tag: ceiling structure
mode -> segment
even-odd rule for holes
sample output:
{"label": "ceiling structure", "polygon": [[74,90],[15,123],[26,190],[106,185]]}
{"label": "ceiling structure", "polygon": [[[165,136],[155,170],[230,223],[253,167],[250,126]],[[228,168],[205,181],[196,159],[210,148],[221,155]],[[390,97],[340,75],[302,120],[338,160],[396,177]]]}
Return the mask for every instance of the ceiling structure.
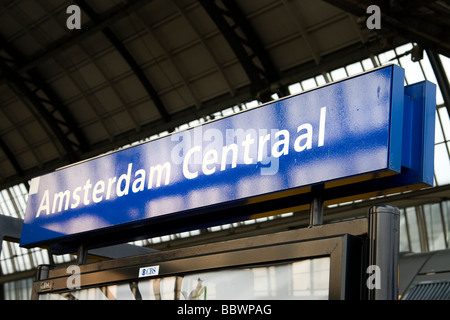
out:
{"label": "ceiling structure", "polygon": [[[324,1],[312,0],[115,0],[111,1],[91,0],[0,0],[0,189],[27,182],[30,178],[152,136],[165,131],[172,132],[180,125],[205,117],[210,120],[215,112],[256,99],[262,102],[270,101],[275,93],[280,97],[289,94],[287,87],[293,83],[408,42],[416,42],[429,53],[450,55],[449,28],[450,6],[448,1],[380,1],[382,24],[380,30],[370,30],[366,25],[368,2],[353,0]],[[66,23],[74,17],[67,7],[74,4],[81,8],[81,29],[69,29]]]}

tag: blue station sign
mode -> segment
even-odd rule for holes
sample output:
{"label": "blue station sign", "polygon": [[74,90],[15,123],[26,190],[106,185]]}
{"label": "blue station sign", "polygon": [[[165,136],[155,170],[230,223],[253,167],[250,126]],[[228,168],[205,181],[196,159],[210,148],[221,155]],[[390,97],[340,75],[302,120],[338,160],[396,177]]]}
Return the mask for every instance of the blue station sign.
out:
{"label": "blue station sign", "polygon": [[248,218],[253,212],[242,208],[279,199],[297,197],[296,205],[302,205],[312,187],[319,185],[325,190],[330,190],[330,197],[341,198],[358,194],[414,185],[433,184],[434,109],[434,85],[426,82],[411,88],[404,88],[404,70],[394,64],[292,96],[155,140],[79,163],[33,179],[31,183],[20,245],[26,247],[53,245],[57,251],[65,252],[82,243],[129,241],[169,231],[178,231],[209,223]]}

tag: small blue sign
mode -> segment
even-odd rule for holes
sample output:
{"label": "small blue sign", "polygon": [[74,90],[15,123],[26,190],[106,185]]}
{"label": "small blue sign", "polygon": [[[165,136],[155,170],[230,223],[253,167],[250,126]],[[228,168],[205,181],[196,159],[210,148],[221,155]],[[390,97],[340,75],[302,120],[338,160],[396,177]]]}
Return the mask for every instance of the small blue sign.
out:
{"label": "small blue sign", "polygon": [[[156,140],[70,166],[32,180],[20,246],[29,247],[46,244],[63,243],[67,238],[81,243],[93,233],[117,233],[117,240],[131,241],[129,232],[124,240],[118,230],[130,230],[135,227],[150,224],[157,219],[168,217],[175,219],[195,209],[213,215],[215,210],[283,196],[283,192],[300,193],[317,184],[331,188],[377,178],[383,178],[400,174],[406,158],[413,150],[402,150],[404,135],[404,70],[397,66],[391,65],[283,99]],[[136,233],[135,238],[143,236]]]}
{"label": "small blue sign", "polygon": [[159,275],[159,265],[155,266],[145,267],[141,267],[139,270],[138,276],[139,278],[146,277],[156,276]]}

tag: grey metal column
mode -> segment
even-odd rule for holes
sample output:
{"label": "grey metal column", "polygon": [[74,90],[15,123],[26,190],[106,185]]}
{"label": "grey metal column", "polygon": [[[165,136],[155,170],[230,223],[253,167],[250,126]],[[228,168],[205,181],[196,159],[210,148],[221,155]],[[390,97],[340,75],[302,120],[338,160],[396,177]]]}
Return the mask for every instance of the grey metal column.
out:
{"label": "grey metal column", "polygon": [[367,273],[368,273],[368,279],[366,284],[368,289],[368,296],[369,300],[398,300],[398,271],[399,249],[399,227],[400,213],[398,208],[387,205],[380,205],[370,208],[369,213],[369,257]]}
{"label": "grey metal column", "polygon": [[310,216],[310,227],[320,225],[322,225],[323,221],[323,199],[322,195],[317,194],[319,195],[314,196],[313,200],[311,201]]}
{"label": "grey metal column", "polygon": [[77,263],[78,265],[82,265],[86,264],[87,258],[88,250],[84,244],[81,244],[78,249]]}
{"label": "grey metal column", "polygon": [[49,272],[54,266],[46,264],[42,264],[44,265],[39,265],[36,270],[35,281],[39,281],[48,279],[49,273]]}
{"label": "grey metal column", "polygon": [[324,224],[323,223],[323,216],[324,206],[323,208],[324,201],[323,194],[324,186],[325,185],[321,184],[312,187],[312,198],[310,206],[310,227],[311,227]]}

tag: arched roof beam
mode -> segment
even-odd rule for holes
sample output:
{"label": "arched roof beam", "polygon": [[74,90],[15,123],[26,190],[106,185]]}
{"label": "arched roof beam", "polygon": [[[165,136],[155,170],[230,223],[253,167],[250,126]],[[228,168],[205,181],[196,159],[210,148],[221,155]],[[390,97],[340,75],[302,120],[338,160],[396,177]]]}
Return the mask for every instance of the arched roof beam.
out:
{"label": "arched roof beam", "polygon": [[129,0],[116,6],[99,16],[98,24],[92,21],[85,24],[79,32],[70,33],[53,42],[45,48],[33,55],[17,68],[19,69],[15,70],[19,73],[25,72],[38,66],[60,52],[65,50],[81,42],[88,37],[96,33],[101,31],[109,25],[115,22],[144,5],[148,4],[149,0]]}
{"label": "arched roof beam", "polygon": [[[52,89],[46,84],[35,69],[31,69],[27,72],[28,78],[21,77],[10,64],[17,65],[21,63],[23,59],[18,51],[14,48],[4,39],[0,36],[0,49],[3,49],[9,56],[9,58],[3,57],[0,58],[0,69],[4,77],[21,92],[43,117],[49,127],[53,132],[61,144],[70,162],[78,161],[79,157],[76,152],[78,150],[88,150],[88,143],[84,136],[75,124],[74,120]],[[76,138],[73,142],[69,137],[70,133]],[[38,91],[44,94],[46,98],[38,96]],[[28,85],[31,84],[33,88]]]}
{"label": "arched roof beam", "polygon": [[[39,158],[36,153],[36,152],[29,142],[25,137],[22,130],[21,129],[19,124],[13,121],[10,117],[8,113],[1,109],[0,110],[0,117],[2,117],[6,119],[12,124],[14,129],[21,137],[32,154],[34,158],[37,162],[39,162]],[[2,148],[5,154],[8,158],[10,162],[15,169],[19,177],[23,177],[24,176],[24,172],[19,163],[13,154],[8,147],[7,145],[6,148]],[[8,153],[12,154],[10,155],[12,156],[8,156]],[[15,162],[18,166],[17,168],[14,162]],[[20,99],[20,97],[17,98]],[[13,158],[13,160],[10,159]]]}
{"label": "arched roof beam", "polygon": [[[6,64],[3,66],[16,74],[16,76],[13,76],[15,82],[22,81],[24,86],[28,87],[27,82],[34,86],[34,90],[29,90],[42,102],[52,107],[48,112],[54,120],[49,125],[53,126],[55,122],[64,129],[64,133],[68,140],[68,135],[73,134],[75,141],[71,141],[71,143],[75,148],[85,152],[89,150],[89,144],[86,138],[77,125],[73,117],[64,105],[58,95],[53,90],[44,80],[36,69],[30,69],[27,73],[28,78],[23,78]],[[10,59],[2,58],[3,60],[13,64],[17,66],[22,64],[24,60],[21,53],[20,53],[14,48],[2,37],[0,37],[0,49],[3,49],[12,58]],[[48,99],[39,98],[36,94],[39,89]],[[62,143],[66,143],[68,141],[61,141]],[[45,106],[44,110],[48,110]],[[54,116],[58,113],[58,117]]]}
{"label": "arched roof beam", "polygon": [[[150,82],[142,69],[133,57],[120,40],[119,40],[108,26],[105,26],[102,30],[103,33],[118,51],[133,71],[151,98],[163,119],[167,122],[170,121],[170,116],[165,107],[159,95]],[[95,24],[99,24],[103,22],[102,21],[99,15],[83,0],[76,0],[75,2],[81,7]]]}
{"label": "arched roof beam", "polygon": [[192,20],[187,13],[185,8],[177,4],[175,0],[172,0],[172,3],[176,8],[179,13],[184,19],[192,28],[204,48],[208,53],[213,61],[218,71],[222,76],[228,88],[228,90],[233,97],[235,95],[235,91],[232,86],[230,80],[227,76],[222,66],[216,57],[213,53],[211,48],[207,45],[207,41],[204,36],[203,36],[195,25]]}
{"label": "arched roof beam", "polygon": [[[229,44],[231,48],[240,62],[251,83],[251,87],[252,95],[261,101],[266,102],[271,100],[271,95],[270,84],[279,79],[274,67],[269,58],[266,51],[263,47],[254,31],[235,2],[232,0],[223,1],[226,10],[219,7],[215,0],[200,0],[201,4],[212,20],[216,25]],[[244,40],[236,31],[236,28],[240,28],[245,38]],[[253,61],[253,57],[257,57],[261,65],[260,67]],[[235,24],[233,26],[227,21],[226,17],[231,18]],[[246,49],[246,47],[252,51],[250,54]]]}
{"label": "arched roof beam", "polygon": [[183,83],[183,84],[190,93],[193,101],[198,109],[202,108],[201,107],[201,101],[199,101],[194,92],[188,81],[184,76],[180,70],[179,66],[174,60],[173,54],[168,50],[164,46],[159,40],[156,36],[152,30],[151,26],[146,22],[139,12],[135,12],[138,19],[143,25],[147,32],[158,45],[164,52],[166,59],[171,63],[173,67],[177,72],[179,76]]}
{"label": "arched roof beam", "polygon": [[310,36],[306,30],[302,22],[304,20],[300,11],[295,4],[291,1],[285,0],[281,0],[282,3],[288,16],[289,16],[297,28],[299,33],[302,37],[309,51],[317,65],[319,65],[321,58],[319,54],[313,49],[312,41]]}
{"label": "arched roof beam", "polygon": [[228,11],[231,15],[230,17],[234,20],[237,25],[242,31],[245,36],[244,44],[246,42],[253,52],[253,53],[259,60],[264,70],[265,75],[270,82],[274,82],[280,79],[276,68],[266,49],[264,47],[260,38],[255,31],[237,4],[235,0],[226,0],[222,2]]}
{"label": "arched roof beam", "polygon": [[[96,102],[99,100],[95,98],[93,94],[87,93],[81,86],[77,78],[72,71],[68,69],[65,63],[66,59],[63,55],[59,55],[54,57],[55,62],[61,69],[65,76],[71,79],[74,85],[85,99],[92,105],[92,110],[104,129],[108,136],[111,141],[113,140],[113,135],[111,129],[105,124],[105,120],[103,116],[99,112],[96,107]],[[53,12],[47,2],[40,2],[40,5],[48,12],[50,17],[55,21],[55,23],[59,24],[63,27],[65,27],[65,23],[60,21],[56,16],[55,12]],[[94,60],[92,57],[86,50],[83,45],[79,45],[79,47],[84,53],[92,64]],[[109,81],[110,81],[103,73],[101,69],[97,65],[97,69],[101,71],[103,76]],[[111,84],[113,91],[117,89]],[[117,93],[118,97],[121,96]]]}
{"label": "arched roof beam", "polygon": [[27,85],[25,80],[21,77],[0,58],[0,69],[7,80],[9,82],[15,86],[31,103],[42,116],[45,120],[47,124],[63,147],[67,155],[70,162],[76,162],[79,158],[75,150],[75,145],[61,129],[61,125],[66,125],[60,120],[55,118],[52,114],[44,105],[44,103],[41,98],[37,96],[35,91],[34,91]]}

